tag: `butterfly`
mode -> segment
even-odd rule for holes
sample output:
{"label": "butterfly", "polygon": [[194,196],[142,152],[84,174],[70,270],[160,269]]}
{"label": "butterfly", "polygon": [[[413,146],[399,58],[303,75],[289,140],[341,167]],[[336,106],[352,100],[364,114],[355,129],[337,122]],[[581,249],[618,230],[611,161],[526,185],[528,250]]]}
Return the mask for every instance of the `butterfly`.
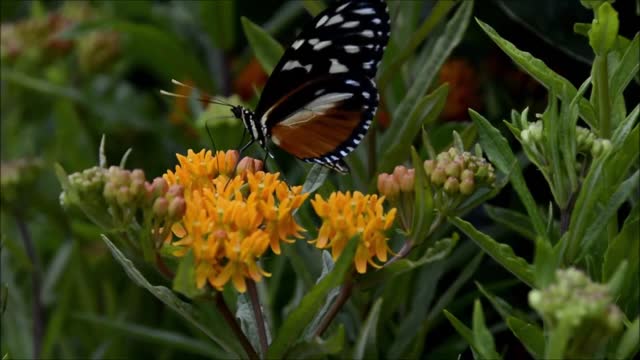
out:
{"label": "butterfly", "polygon": [[316,163],[345,174],[350,170],[343,159],[361,143],[370,126],[379,102],[379,95],[374,79],[390,35],[390,23],[387,4],[382,0],[351,0],[338,2],[320,13],[304,27],[295,41],[291,44],[277,64],[265,85],[255,111],[239,106],[232,106],[231,110],[234,116],[242,121],[252,139],[243,149],[257,141],[267,154],[273,157],[268,148],[268,140],[290,154],[304,161]]}

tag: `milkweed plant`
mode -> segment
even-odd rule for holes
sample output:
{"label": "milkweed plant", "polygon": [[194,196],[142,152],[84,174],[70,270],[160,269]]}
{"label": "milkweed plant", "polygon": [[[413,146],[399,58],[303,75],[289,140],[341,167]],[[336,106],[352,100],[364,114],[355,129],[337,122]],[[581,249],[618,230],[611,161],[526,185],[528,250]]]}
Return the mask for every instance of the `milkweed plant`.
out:
{"label": "milkweed plant", "polygon": [[[520,49],[480,19],[472,20],[474,1],[438,1],[425,21],[404,26],[394,23],[414,10],[410,2],[390,3],[392,26],[390,43],[378,72],[377,84],[384,104],[366,141],[348,158],[352,171],[345,177],[319,165],[305,166],[305,172],[289,171],[275,160],[229,147],[220,150],[194,146],[165,161],[173,166],[150,177],[148,171],[127,168],[128,151],[116,166],[107,162],[108,136],[101,139],[98,165],[71,173],[56,164],[55,170],[62,187],[59,202],[71,215],[85,217],[101,229],[101,240],[130,279],[177,314],[194,333],[193,342],[208,344],[200,353],[213,358],[416,358],[425,353],[434,356],[458,356],[468,348],[475,359],[508,358],[499,338],[509,334],[532,359],[635,358],[640,341],[638,161],[640,137],[638,101],[626,98],[625,89],[638,80],[640,36],[629,39],[618,34],[619,16],[610,1],[580,1],[594,14],[592,23],[577,23],[574,29],[592,49],[594,58],[589,75],[578,88],[533,55]],[[446,144],[434,146],[433,124],[443,111],[453,84],[436,82],[438,72],[470,26],[477,26],[525,73],[547,90],[546,106],[540,114],[526,108],[512,110],[510,118],[494,124],[474,109],[467,110],[472,123],[453,132]],[[42,165],[39,159],[2,164],[2,206],[20,207],[18,194]],[[261,27],[242,17],[242,27],[258,63],[268,74],[283,53],[283,46]],[[462,298],[462,289],[484,263],[505,272],[510,280],[499,285],[476,282]],[[201,94],[188,90],[175,106],[204,106],[199,116],[203,123],[229,110],[216,104],[197,103]],[[445,323],[460,341],[427,351],[437,324]],[[486,202],[508,190],[515,192],[519,210],[490,205]],[[498,294],[503,287],[522,290],[518,302]],[[539,203],[534,195],[541,187],[551,192],[550,203]],[[534,185],[522,170],[533,166],[542,179]],[[115,50],[86,63],[87,70],[98,62],[116,55]],[[534,250],[532,258],[517,254],[528,247]],[[320,3],[308,2],[308,11],[317,12]],[[485,224],[470,220],[483,212]],[[106,43],[113,44],[114,35],[103,35]],[[517,244],[501,234],[517,237]]]}

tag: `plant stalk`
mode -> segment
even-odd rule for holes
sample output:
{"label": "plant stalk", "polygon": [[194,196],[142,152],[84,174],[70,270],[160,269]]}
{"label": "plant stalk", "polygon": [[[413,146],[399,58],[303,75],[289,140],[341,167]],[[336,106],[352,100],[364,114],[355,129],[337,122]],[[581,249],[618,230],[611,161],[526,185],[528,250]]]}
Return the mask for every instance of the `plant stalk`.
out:
{"label": "plant stalk", "polygon": [[44,312],[41,295],[41,268],[39,258],[26,224],[20,215],[16,213],[15,216],[16,223],[26,251],[32,265],[32,317],[33,354],[34,358],[39,358],[41,350],[44,331]]}
{"label": "plant stalk", "polygon": [[320,337],[327,329],[342,307],[348,300],[352,292],[354,285],[351,276],[348,276],[340,291],[336,300],[332,305],[322,320],[315,332],[313,337]]}
{"label": "plant stalk", "polygon": [[261,349],[263,356],[267,356],[266,355],[268,348],[268,344],[264,318],[255,282],[251,278],[247,282],[247,288],[248,292],[251,302],[257,326],[258,333]]}
{"label": "plant stalk", "polygon": [[253,348],[251,344],[247,338],[238,324],[234,316],[231,312],[223,298],[222,293],[217,293],[215,296],[215,303],[218,310],[222,315],[227,323],[230,327],[234,334],[238,339],[240,341],[241,345],[251,360],[259,360],[259,357]]}

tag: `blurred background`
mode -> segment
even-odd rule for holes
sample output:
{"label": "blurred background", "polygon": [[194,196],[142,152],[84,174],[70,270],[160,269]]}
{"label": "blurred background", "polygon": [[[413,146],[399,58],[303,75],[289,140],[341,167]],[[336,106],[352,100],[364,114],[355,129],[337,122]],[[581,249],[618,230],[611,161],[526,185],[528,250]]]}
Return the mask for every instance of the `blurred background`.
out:
{"label": "blurred background", "polygon": [[[99,239],[99,230],[78,213],[64,212],[59,203],[60,188],[52,166],[58,162],[70,173],[96,165],[100,138],[105,134],[108,163],[117,164],[128,149],[133,149],[126,167],[143,169],[150,179],[175,166],[175,154],[215,146],[219,149],[238,148],[243,124],[231,118],[228,109],[190,100],[162,97],[160,88],[189,96],[193,90],[171,84],[173,78],[213,95],[230,97],[229,101],[254,106],[267,77],[252,52],[243,33],[240,18],[245,15],[286,46],[310,17],[314,1],[254,0],[182,1],[142,0],[120,1],[30,1],[4,0],[0,2],[1,108],[1,207],[2,355],[13,359],[40,358],[132,358],[149,354],[158,359],[207,356],[207,349],[189,341],[203,337],[143,290],[132,284]],[[530,106],[533,112],[542,112],[547,91],[514,66],[472,21],[462,42],[440,70],[439,81],[451,84],[444,112],[429,130],[437,151],[450,144],[452,130],[463,131],[468,125],[467,108],[474,108],[496,123],[509,116],[510,110]],[[520,48],[530,52],[578,86],[589,74],[592,55],[585,38],[573,32],[574,22],[590,22],[592,15],[576,1],[504,1],[478,1],[472,14],[492,26]],[[465,346],[446,322],[441,324],[424,354],[454,354]],[[621,17],[621,34],[631,38],[637,21],[634,1],[618,1],[615,5]],[[279,164],[286,170],[289,182],[302,183],[306,165],[279,152]],[[487,264],[473,279],[489,278],[507,288],[510,276],[486,259]],[[403,119],[392,119],[383,107],[379,112],[377,131],[384,131]],[[469,309],[476,289],[470,284],[455,306]],[[507,186],[494,202],[507,207],[516,203]],[[427,17],[435,1],[423,0],[416,20]],[[531,256],[531,247],[512,244],[518,253]],[[546,189],[532,189],[541,201],[549,197]],[[249,156],[262,157],[260,149],[250,149]],[[526,175],[533,181],[541,175],[534,171]],[[211,129],[212,139],[207,136],[205,123]]]}

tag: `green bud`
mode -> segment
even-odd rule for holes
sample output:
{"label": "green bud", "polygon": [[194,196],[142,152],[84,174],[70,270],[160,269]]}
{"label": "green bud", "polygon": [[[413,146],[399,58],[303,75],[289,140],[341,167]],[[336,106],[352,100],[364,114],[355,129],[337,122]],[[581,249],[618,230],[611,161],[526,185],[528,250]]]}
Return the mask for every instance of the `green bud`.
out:
{"label": "green bud", "polygon": [[459,163],[455,162],[450,162],[445,168],[445,172],[448,176],[453,177],[457,177],[459,176],[461,171],[461,167]]}
{"label": "green bud", "polygon": [[473,178],[464,178],[460,184],[460,192],[465,195],[469,195],[472,194],[475,188],[475,183]]}
{"label": "green bud", "polygon": [[452,193],[457,193],[459,189],[459,184],[460,186],[458,179],[454,177],[448,177],[444,185],[444,189],[447,193],[454,194]]}
{"label": "green bud", "polygon": [[460,176],[460,178],[463,182],[465,179],[469,179],[473,180],[475,176],[473,171],[469,169],[464,169],[466,170],[463,170]]}
{"label": "green bud", "polygon": [[434,170],[436,165],[434,160],[425,160],[424,163],[424,168],[427,175],[427,176],[431,176]]}
{"label": "green bud", "polygon": [[122,207],[124,207],[128,206],[132,199],[131,200],[131,195],[128,187],[126,186],[120,186],[116,193],[116,203]]}
{"label": "green bud", "polygon": [[431,182],[436,185],[440,185],[444,184],[447,179],[447,176],[444,169],[442,167],[438,166],[439,167],[436,167],[431,176]]}

